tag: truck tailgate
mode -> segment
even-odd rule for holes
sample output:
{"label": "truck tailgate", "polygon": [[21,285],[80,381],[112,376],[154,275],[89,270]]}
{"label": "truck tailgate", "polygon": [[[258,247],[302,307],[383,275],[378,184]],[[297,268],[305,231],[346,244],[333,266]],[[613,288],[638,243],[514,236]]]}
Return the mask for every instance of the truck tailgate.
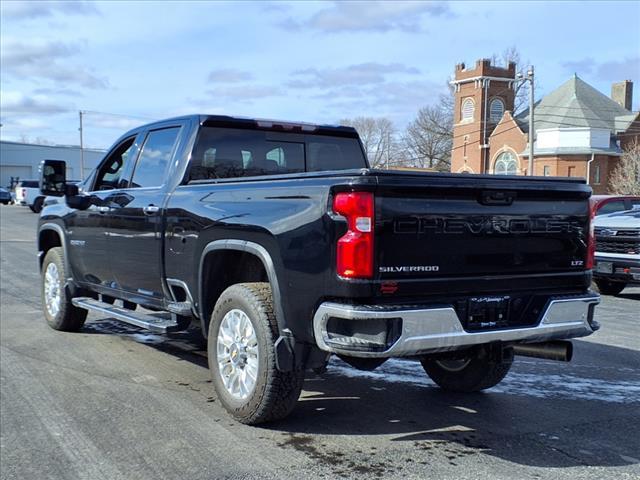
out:
{"label": "truck tailgate", "polygon": [[590,218],[589,205],[590,188],[578,179],[557,179],[463,175],[452,176],[424,175],[379,175],[375,197],[376,231],[376,265],[380,280],[427,279],[484,276],[502,276],[543,273],[584,271]]}

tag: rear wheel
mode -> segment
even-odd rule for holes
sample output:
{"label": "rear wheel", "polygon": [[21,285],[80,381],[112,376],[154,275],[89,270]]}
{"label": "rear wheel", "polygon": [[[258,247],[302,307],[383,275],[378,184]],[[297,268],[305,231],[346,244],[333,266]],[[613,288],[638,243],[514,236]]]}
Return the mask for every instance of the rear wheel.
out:
{"label": "rear wheel", "polygon": [[596,279],[595,283],[600,293],[606,295],[619,295],[626,286],[626,282],[618,282],[612,281],[605,279]]}
{"label": "rear wheel", "polygon": [[300,394],[304,377],[304,371],[281,372],[276,367],[274,344],[279,335],[274,313],[271,289],[268,283],[243,283],[234,285],[224,291],[217,302],[212,315],[208,336],[208,357],[214,385],[220,401],[227,411],[239,421],[246,424],[257,424],[284,418],[293,410]]}
{"label": "rear wheel", "polygon": [[61,247],[50,248],[44,259],[42,270],[42,281],[41,290],[42,302],[46,321],[54,330],[71,331],[77,331],[81,329],[84,324],[87,314],[86,310],[74,306],[65,287],[67,275],[64,258],[64,253]]}
{"label": "rear wheel", "polygon": [[421,364],[428,375],[437,385],[446,390],[457,392],[475,392],[490,388],[501,382],[509,372],[512,364],[512,358],[499,359],[491,355],[487,349],[480,349],[466,357],[454,359],[437,359],[426,356],[421,359]]}

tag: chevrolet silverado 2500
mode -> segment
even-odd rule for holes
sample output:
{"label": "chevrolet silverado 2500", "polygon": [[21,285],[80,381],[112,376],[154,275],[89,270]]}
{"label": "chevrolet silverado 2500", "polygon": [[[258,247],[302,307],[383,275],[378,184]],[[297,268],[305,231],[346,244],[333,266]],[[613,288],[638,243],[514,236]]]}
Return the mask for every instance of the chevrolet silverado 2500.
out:
{"label": "chevrolet silverado 2500", "polygon": [[43,162],[41,184],[42,194],[64,197],[63,201],[47,203],[39,219],[38,244],[44,314],[52,329],[80,331],[89,309],[160,334],[199,325],[206,339],[213,383],[221,403],[237,419],[250,425],[283,418],[295,407],[306,369],[323,369],[332,353],[359,369],[373,369],[390,357],[419,357],[426,373],[442,388],[471,393],[494,386],[508,374],[514,354],[569,361],[572,338],[589,335],[599,327],[592,317],[600,297],[589,290],[594,248],[588,187],[583,180],[383,171],[370,169],[357,133],[353,128],[243,119],[223,116],[187,116],[146,125],[126,133],[111,148],[94,172],[80,186],[66,183],[64,161]]}
{"label": "chevrolet silverado 2500", "polygon": [[595,219],[596,250],[595,257],[594,280],[600,293],[607,295],[619,295],[627,285],[640,285],[640,205],[633,209],[600,216]]}

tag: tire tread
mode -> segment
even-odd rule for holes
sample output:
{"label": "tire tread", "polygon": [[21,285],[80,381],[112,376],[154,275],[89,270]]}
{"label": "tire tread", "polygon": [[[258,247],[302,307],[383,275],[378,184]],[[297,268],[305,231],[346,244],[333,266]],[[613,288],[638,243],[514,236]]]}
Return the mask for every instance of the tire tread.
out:
{"label": "tire tread", "polygon": [[[235,284],[224,291],[214,309],[211,326],[218,309],[223,308],[225,301],[235,296],[242,297],[251,307],[256,312],[263,312],[267,323],[268,336],[267,341],[267,352],[260,352],[266,355],[266,367],[257,382],[256,390],[261,382],[264,386],[264,390],[260,399],[251,410],[247,411],[243,407],[235,408],[231,412],[236,419],[242,423],[252,425],[279,420],[287,416],[294,408],[298,400],[304,379],[304,370],[298,370],[287,372],[280,372],[276,366],[275,342],[279,335],[279,331],[274,310],[271,286],[265,282]],[[210,340],[209,349],[213,348]],[[255,320],[260,322],[261,318]]]}
{"label": "tire tread", "polygon": [[[72,304],[72,300],[68,295],[68,291],[64,286],[65,284],[64,279],[68,278],[64,254],[62,247],[52,247],[47,253],[43,262],[41,288],[41,295],[43,308],[47,322],[51,328],[61,331],[72,332],[78,331],[83,327],[88,313],[87,310],[79,308]],[[52,262],[56,264],[60,276],[62,281],[61,290],[61,301],[60,310],[55,318],[50,318],[49,314],[46,309],[44,298],[44,273],[48,264]]]}

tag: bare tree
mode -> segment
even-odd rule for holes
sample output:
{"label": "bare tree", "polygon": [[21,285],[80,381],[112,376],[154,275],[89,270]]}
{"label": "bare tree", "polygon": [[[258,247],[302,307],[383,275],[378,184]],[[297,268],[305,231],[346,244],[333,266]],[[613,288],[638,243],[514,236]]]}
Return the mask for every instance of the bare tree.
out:
{"label": "bare tree", "polygon": [[55,143],[42,137],[37,137],[33,139],[31,138],[27,135],[23,133],[21,133],[19,138],[19,142],[22,143],[41,145],[55,145]]}
{"label": "bare tree", "polygon": [[412,166],[424,168],[434,168],[440,171],[449,171],[451,155],[453,123],[453,103],[450,95],[441,95],[437,104],[424,107],[418,111],[417,117],[408,125],[403,139],[405,148],[407,154],[405,162]]}
{"label": "bare tree", "polygon": [[612,174],[609,182],[609,186],[611,193],[629,195],[640,195],[640,142],[637,138],[625,148],[619,161]]}
{"label": "bare tree", "polygon": [[[516,63],[516,73],[521,73],[526,76],[526,72],[531,62],[522,60],[520,53],[515,45],[512,45],[504,50],[501,54],[493,54],[491,58],[492,65],[499,65],[507,68],[510,62]],[[525,81],[523,82],[518,82],[516,86],[513,114],[515,115],[528,108],[530,83]],[[535,91],[540,87],[536,82]]]}
{"label": "bare tree", "polygon": [[394,161],[391,157],[394,142],[395,128],[392,122],[387,118],[381,117],[377,118],[369,117],[357,117],[353,119],[342,119],[339,124],[354,127],[358,132],[361,139],[371,167],[376,168],[383,168]]}

